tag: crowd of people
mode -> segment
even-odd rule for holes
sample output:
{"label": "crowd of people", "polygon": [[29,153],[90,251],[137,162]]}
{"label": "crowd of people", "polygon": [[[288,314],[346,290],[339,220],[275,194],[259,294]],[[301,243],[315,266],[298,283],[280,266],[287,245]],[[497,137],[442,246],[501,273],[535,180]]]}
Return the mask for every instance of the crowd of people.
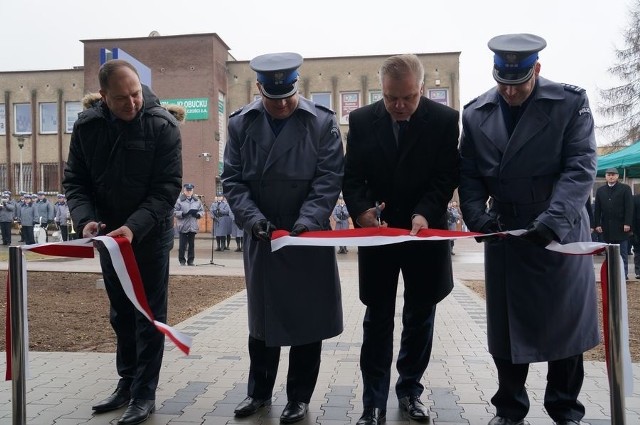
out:
{"label": "crowd of people", "polygon": [[64,194],[59,192],[56,196],[56,203],[51,202],[42,190],[34,194],[22,192],[14,199],[10,191],[6,190],[0,193],[0,230],[2,237],[2,246],[10,246],[13,242],[13,231],[16,227],[19,231],[19,242],[27,244],[42,243],[50,241],[64,241],[75,239],[75,233]]}
{"label": "crowd of people", "polygon": [[[525,425],[530,406],[526,383],[530,362],[547,362],[549,369],[543,407],[556,425],[580,424],[586,410],[579,400],[584,377],[583,353],[599,343],[593,259],[587,256],[566,256],[544,249],[552,241],[563,243],[589,240],[590,227],[607,236],[606,194],[596,194],[593,224],[589,222],[589,197],[595,179],[596,153],[593,119],[584,89],[543,79],[538,55],[547,41],[532,34],[504,34],[490,39],[495,86],[466,105],[460,122],[460,112],[424,97],[425,67],[414,54],[393,55],[380,63],[381,100],[350,111],[345,154],[335,113],[297,93],[303,57],[295,53],[269,53],[250,60],[261,97],[230,114],[221,189],[208,209],[190,183],[182,184],[180,123],[139,78],[134,66],[122,60],[109,60],[99,69],[100,95],[76,120],[63,183],[72,215],[83,237],[99,234],[125,237],[131,242],[155,320],[166,320],[169,253],[178,232],[180,265],[194,265],[194,238],[207,211],[211,214],[216,251],[228,250],[232,236],[243,256],[247,294],[249,371],[246,397],[235,407],[235,416],[246,417],[271,404],[282,347],[290,347],[286,384],[287,402],[279,418],[283,424],[304,420],[319,374],[323,341],[343,332],[342,296],[335,249],[319,246],[287,246],[272,253],[269,241],[277,228],[296,238],[305,232],[348,228],[389,227],[406,229],[412,236],[427,228],[493,233],[504,230],[527,229],[523,235],[484,239],[488,348],[497,369],[498,389],[491,399],[496,411],[488,425]],[[399,374],[394,390],[401,413],[414,421],[430,422],[430,411],[421,399],[434,341],[437,305],[453,291],[452,243],[444,240],[423,243],[408,242],[358,248],[359,298],[366,307],[360,353],[363,411],[356,425],[379,425],[386,420],[393,357]],[[118,424],[144,423],[154,411],[165,338],[127,300],[107,255],[100,257],[117,342],[116,367],[120,379],[113,393],[92,407],[96,413],[127,407]],[[396,356],[393,339],[400,272],[403,278],[402,335]],[[129,189],[126,198],[105,189],[113,185]],[[40,216],[32,215],[25,221],[36,224]]]}

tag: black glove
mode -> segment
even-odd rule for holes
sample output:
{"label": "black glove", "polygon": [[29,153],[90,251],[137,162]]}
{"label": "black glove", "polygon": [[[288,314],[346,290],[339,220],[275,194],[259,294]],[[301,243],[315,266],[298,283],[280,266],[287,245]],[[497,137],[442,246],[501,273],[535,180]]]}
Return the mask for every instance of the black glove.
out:
{"label": "black glove", "polygon": [[198,218],[198,210],[196,209],[191,209],[190,211],[189,209],[189,214],[194,217],[197,218]]}
{"label": "black glove", "polygon": [[521,238],[537,245],[543,248],[550,244],[554,239],[554,234],[552,230],[541,222],[535,221],[526,229],[526,232],[520,236]]}
{"label": "black glove", "polygon": [[252,233],[255,240],[270,242],[271,238],[272,232],[276,230],[275,226],[265,219],[261,219],[254,224],[252,228]]}
{"label": "black glove", "polygon": [[289,236],[298,236],[302,233],[308,231],[308,228],[304,225],[300,223],[296,223],[293,228],[290,232]]}
{"label": "black glove", "polygon": [[[484,224],[480,229],[480,233],[488,234],[495,233],[502,231],[502,227],[497,218],[492,218]],[[475,237],[476,242],[489,242],[501,239],[503,237],[496,235],[485,237]]]}

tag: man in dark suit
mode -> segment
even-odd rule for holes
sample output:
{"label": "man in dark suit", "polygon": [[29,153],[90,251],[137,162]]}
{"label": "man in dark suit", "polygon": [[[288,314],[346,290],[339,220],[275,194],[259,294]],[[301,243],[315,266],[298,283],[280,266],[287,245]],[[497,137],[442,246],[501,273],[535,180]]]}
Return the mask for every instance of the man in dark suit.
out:
{"label": "man in dark suit", "polygon": [[[357,227],[387,226],[408,229],[413,236],[421,229],[432,228],[447,229],[447,205],[459,181],[459,157],[457,147],[459,131],[457,111],[423,97],[424,69],[416,55],[396,55],[385,60],[380,70],[383,99],[350,113],[343,191],[345,201]],[[412,242],[376,247],[362,247],[358,249],[360,298],[367,307],[363,325],[364,331],[360,362],[364,385],[363,401],[364,411],[357,425],[376,425],[385,420],[390,381],[390,369],[393,356],[393,333],[398,274],[402,271],[404,286],[403,330],[397,364],[399,378],[395,387],[401,410],[414,420],[429,421],[429,412],[419,399],[424,388],[420,381],[427,367],[431,351],[436,304],[451,292],[453,285],[449,241]]]}
{"label": "man in dark suit", "polygon": [[610,168],[605,171],[605,177],[607,184],[597,189],[595,197],[594,218],[596,232],[602,235],[604,241],[608,243],[620,244],[620,252],[624,265],[624,271],[625,279],[628,279],[628,254],[629,240],[633,215],[633,200],[630,186],[618,181],[619,174],[617,168]]}

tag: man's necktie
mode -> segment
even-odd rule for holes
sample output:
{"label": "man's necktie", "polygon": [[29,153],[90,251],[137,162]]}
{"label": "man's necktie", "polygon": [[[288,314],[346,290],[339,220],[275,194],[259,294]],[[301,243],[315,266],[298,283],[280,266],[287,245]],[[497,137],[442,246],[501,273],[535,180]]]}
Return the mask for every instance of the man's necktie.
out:
{"label": "man's necktie", "polygon": [[409,124],[409,122],[405,120],[401,121],[397,121],[398,127],[398,147],[399,145],[400,147],[404,140]]}

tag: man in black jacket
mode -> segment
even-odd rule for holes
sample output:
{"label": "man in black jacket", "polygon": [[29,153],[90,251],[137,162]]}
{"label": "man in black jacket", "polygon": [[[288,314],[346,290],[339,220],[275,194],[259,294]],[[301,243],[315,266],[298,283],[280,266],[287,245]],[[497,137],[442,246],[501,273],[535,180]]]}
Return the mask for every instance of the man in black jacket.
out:
{"label": "man in black jacket", "polygon": [[[63,183],[72,217],[83,237],[105,234],[112,237],[125,237],[131,243],[152,314],[156,321],[166,322],[169,256],[173,243],[173,216],[174,204],[181,190],[182,169],[180,133],[176,119],[164,109],[149,88],[141,84],[135,68],[125,60],[110,60],[100,68],[99,75],[101,100],[80,114],[74,126]],[[155,409],[155,396],[163,355],[164,337],[147,318],[137,311],[124,292],[108,254],[99,247],[101,264],[106,289],[110,302],[110,320],[117,339],[116,365],[120,379],[114,394],[92,406],[95,412],[105,412],[129,405],[117,424],[137,424],[145,421]]]}
{"label": "man in black jacket", "polygon": [[595,197],[594,216],[595,231],[602,235],[604,241],[608,243],[620,244],[620,252],[624,265],[624,273],[625,279],[628,279],[628,256],[629,240],[633,215],[633,202],[631,188],[627,185],[618,181],[619,174],[617,168],[610,168],[605,171],[605,177],[607,184],[597,189]]}

